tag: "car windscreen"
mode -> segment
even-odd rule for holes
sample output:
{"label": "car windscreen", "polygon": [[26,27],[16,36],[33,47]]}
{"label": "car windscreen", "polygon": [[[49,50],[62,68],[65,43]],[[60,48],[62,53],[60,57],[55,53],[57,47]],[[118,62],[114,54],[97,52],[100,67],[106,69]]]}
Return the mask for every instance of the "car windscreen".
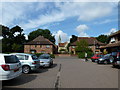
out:
{"label": "car windscreen", "polygon": [[39,58],[35,55],[32,55],[32,59],[34,60]]}
{"label": "car windscreen", "polygon": [[12,55],[8,56],[4,56],[5,60],[5,63],[18,63],[19,61],[19,60],[15,55]]}
{"label": "car windscreen", "polygon": [[117,54],[117,52],[112,52],[111,55],[116,56]]}
{"label": "car windscreen", "polygon": [[97,55],[97,57],[103,57],[103,55]]}
{"label": "car windscreen", "polygon": [[40,56],[39,59],[49,59],[51,57],[47,56]]}

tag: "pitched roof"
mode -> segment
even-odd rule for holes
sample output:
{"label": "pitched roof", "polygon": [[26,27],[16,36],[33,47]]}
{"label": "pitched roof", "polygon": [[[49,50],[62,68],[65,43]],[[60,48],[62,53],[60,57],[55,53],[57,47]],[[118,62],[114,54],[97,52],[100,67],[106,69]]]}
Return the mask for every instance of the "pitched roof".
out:
{"label": "pitched roof", "polygon": [[87,41],[89,45],[99,44],[102,45],[106,45],[103,43],[98,41],[96,38],[92,37],[79,37],[78,36],[77,41],[74,42],[70,45],[72,46],[76,46],[77,42],[82,40],[86,40]]}
{"label": "pitched roof", "polygon": [[112,37],[116,35],[120,34],[120,30],[119,30],[116,32],[111,34],[109,37]]}
{"label": "pitched roof", "polygon": [[54,45],[51,41],[47,39],[42,36],[38,36],[38,37],[31,41],[27,43],[24,44],[26,45]]}
{"label": "pitched roof", "polygon": [[64,43],[59,43],[59,47],[66,47],[64,46],[68,43],[66,42]]}
{"label": "pitched roof", "polygon": [[101,48],[107,48],[112,47],[116,47],[120,46],[120,41],[119,41],[116,43],[107,44],[106,46],[102,46]]}

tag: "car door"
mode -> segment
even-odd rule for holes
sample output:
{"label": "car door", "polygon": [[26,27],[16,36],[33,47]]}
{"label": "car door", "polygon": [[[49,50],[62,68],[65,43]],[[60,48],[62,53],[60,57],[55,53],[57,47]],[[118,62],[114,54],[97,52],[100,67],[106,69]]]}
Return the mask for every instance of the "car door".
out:
{"label": "car door", "polygon": [[25,55],[21,55],[17,54],[16,56],[17,56],[23,66],[26,62],[25,57]]}

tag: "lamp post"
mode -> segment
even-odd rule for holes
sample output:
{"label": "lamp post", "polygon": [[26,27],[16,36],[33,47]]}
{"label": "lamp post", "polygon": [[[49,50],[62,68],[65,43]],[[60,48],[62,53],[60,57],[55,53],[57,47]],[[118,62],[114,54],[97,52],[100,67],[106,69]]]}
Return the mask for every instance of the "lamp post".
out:
{"label": "lamp post", "polygon": [[94,54],[96,50],[95,44],[95,40],[94,42]]}

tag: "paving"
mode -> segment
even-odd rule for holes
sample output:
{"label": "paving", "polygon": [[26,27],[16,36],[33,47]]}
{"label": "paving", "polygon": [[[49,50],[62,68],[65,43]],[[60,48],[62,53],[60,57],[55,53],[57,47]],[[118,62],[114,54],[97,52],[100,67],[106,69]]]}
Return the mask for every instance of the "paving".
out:
{"label": "paving", "polygon": [[36,71],[34,71],[29,74],[23,74],[19,77],[12,80],[7,81],[3,81],[3,88],[118,88],[118,73],[119,69],[113,68],[112,69],[112,65],[99,65],[90,61],[86,62],[85,63],[84,59],[78,59],[77,57],[73,56],[74,57],[68,56],[59,56],[58,58],[57,56],[55,60],[54,58],[54,63],[53,67],[49,68],[42,68]]}

